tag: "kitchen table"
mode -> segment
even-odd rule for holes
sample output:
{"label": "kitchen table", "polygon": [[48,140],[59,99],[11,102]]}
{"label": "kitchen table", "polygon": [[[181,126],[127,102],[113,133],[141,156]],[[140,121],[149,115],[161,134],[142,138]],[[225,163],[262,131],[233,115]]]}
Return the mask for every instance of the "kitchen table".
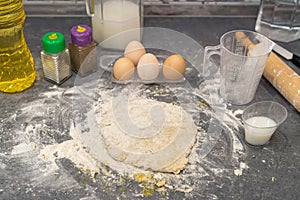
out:
{"label": "kitchen table", "polygon": [[[69,133],[72,116],[70,112],[70,100],[68,95],[74,85],[76,74],[59,86],[55,86],[43,78],[40,55],[42,35],[50,31],[59,31],[65,35],[67,44],[70,40],[70,28],[78,24],[91,24],[90,17],[27,17],[25,24],[25,38],[34,58],[37,75],[35,84],[24,92],[13,94],[0,93],[0,187],[0,199],[134,199],[142,199],[143,189],[139,183],[129,179],[117,184],[110,184],[113,178],[107,178],[101,172],[93,179],[88,174],[81,170],[69,159],[60,157],[50,164],[41,158],[37,158],[42,147],[51,144],[59,144],[72,139]],[[300,193],[300,115],[266,79],[262,78],[253,102],[264,100],[270,100],[278,102],[284,105],[288,111],[288,118],[278,129],[268,145],[257,147],[246,144],[244,140],[244,129],[240,127],[232,133],[238,138],[241,149],[241,155],[237,154],[236,160],[226,156],[224,160],[219,156],[224,149],[230,154],[238,148],[227,149],[226,144],[236,145],[226,135],[228,131],[224,131],[213,148],[203,160],[203,174],[198,181],[181,184],[193,185],[194,189],[185,193],[167,188],[167,194],[155,192],[144,199],[285,199],[299,199]],[[235,29],[254,29],[255,18],[247,17],[146,17],[144,19],[144,27],[163,27],[183,33],[197,41],[202,46],[218,44],[220,36],[227,31]],[[227,105],[226,112],[239,121],[241,117],[241,112],[246,106]],[[280,44],[291,51],[300,54],[300,41]],[[285,61],[300,75],[300,68],[290,62]],[[205,163],[208,159],[214,158],[215,162]]]}

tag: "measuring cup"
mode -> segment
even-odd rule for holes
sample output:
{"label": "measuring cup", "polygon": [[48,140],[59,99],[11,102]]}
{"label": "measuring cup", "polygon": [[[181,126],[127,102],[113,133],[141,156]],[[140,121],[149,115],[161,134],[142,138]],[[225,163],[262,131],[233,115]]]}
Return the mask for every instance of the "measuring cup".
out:
{"label": "measuring cup", "polygon": [[254,145],[263,145],[267,143],[280,124],[284,122],[287,117],[287,112],[286,108],[282,105],[276,102],[270,101],[261,101],[263,102],[258,102],[251,105],[246,108],[243,113],[242,118],[244,123],[245,133],[245,139],[247,143]]}
{"label": "measuring cup", "polygon": [[[221,77],[220,91],[221,96],[229,103],[240,105],[246,104],[253,100],[255,94],[264,69],[266,62],[274,44],[271,40],[260,34],[252,31],[242,30],[234,30],[224,34],[220,39],[220,44],[216,46],[209,46],[205,47],[203,70],[203,76],[212,76],[220,68]],[[220,66],[215,67],[210,58],[216,54],[220,56]]]}

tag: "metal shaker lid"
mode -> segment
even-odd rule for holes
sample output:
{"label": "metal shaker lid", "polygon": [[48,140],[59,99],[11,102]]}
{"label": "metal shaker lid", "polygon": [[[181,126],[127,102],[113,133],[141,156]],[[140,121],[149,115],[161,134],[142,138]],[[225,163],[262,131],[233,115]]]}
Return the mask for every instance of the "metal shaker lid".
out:
{"label": "metal shaker lid", "polygon": [[85,25],[77,25],[73,27],[72,26],[71,33],[71,40],[73,44],[80,46],[85,46],[89,44],[93,41],[92,36],[92,30],[89,26]]}

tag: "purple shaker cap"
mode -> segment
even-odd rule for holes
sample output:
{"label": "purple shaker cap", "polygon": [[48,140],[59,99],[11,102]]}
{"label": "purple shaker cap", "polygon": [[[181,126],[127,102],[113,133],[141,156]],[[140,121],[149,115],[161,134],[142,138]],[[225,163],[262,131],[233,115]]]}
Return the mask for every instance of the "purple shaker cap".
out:
{"label": "purple shaker cap", "polygon": [[80,46],[86,46],[92,42],[93,41],[92,36],[92,30],[89,26],[85,25],[77,25],[73,27],[72,26],[71,33],[71,40],[73,44]]}

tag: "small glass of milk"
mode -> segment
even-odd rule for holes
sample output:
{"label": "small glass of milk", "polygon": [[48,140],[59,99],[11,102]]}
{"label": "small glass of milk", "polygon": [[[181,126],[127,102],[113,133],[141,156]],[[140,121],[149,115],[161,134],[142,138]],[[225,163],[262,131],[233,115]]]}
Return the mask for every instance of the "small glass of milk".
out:
{"label": "small glass of milk", "polygon": [[276,102],[270,101],[260,101],[262,102],[257,102],[247,107],[244,111],[242,117],[244,123],[245,133],[245,139],[247,143],[254,145],[263,145],[267,143],[273,134],[280,124],[284,122],[287,117],[287,111],[285,107],[280,104]]}

